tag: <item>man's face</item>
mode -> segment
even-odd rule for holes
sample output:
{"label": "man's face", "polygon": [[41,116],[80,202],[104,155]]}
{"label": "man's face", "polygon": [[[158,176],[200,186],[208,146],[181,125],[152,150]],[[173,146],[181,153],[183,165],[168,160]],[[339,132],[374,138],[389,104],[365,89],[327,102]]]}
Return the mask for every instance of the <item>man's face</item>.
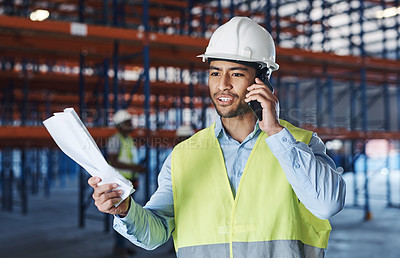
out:
{"label": "man's face", "polygon": [[210,96],[218,114],[224,118],[235,117],[250,112],[251,110],[248,105],[244,100],[247,92],[247,87],[255,82],[255,69],[250,67],[235,63],[226,61],[219,61],[217,60],[210,63],[209,74],[209,84]]}
{"label": "man's face", "polygon": [[129,133],[133,131],[133,126],[130,120],[127,120],[123,122],[118,125],[117,128],[120,132],[124,134],[125,132],[125,134]]}

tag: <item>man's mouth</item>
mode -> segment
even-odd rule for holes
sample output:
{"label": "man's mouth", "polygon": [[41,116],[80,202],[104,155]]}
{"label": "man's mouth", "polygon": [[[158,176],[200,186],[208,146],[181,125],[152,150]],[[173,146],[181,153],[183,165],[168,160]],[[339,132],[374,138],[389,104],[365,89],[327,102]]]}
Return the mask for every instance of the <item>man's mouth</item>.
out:
{"label": "man's mouth", "polygon": [[219,105],[224,106],[231,105],[236,97],[236,96],[230,94],[226,94],[227,93],[223,94],[217,94],[215,95],[215,99],[216,99]]}
{"label": "man's mouth", "polygon": [[230,101],[232,98],[225,97],[221,97],[217,99],[219,99],[219,101],[226,102]]}
{"label": "man's mouth", "polygon": [[232,104],[234,98],[231,96],[219,96],[217,99],[220,105],[224,106]]}

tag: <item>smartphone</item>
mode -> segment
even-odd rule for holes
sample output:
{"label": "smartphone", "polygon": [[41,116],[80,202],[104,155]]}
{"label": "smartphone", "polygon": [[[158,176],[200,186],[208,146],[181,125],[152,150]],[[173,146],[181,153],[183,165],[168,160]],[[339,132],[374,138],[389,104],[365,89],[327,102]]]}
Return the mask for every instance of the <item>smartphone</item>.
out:
{"label": "smartphone", "polygon": [[[260,103],[256,100],[253,100],[248,103],[248,104],[253,112],[255,114],[259,121],[262,121],[263,117],[262,116],[262,111],[263,111]],[[269,81],[267,76],[257,76],[257,78],[258,78],[264,82],[273,93],[273,88],[270,82]],[[264,77],[266,78],[261,78]]]}
{"label": "smartphone", "polygon": [[259,121],[262,121],[263,117],[262,116],[262,108],[260,102],[256,101],[258,100],[253,100],[248,103],[248,104],[253,112],[255,114]]}

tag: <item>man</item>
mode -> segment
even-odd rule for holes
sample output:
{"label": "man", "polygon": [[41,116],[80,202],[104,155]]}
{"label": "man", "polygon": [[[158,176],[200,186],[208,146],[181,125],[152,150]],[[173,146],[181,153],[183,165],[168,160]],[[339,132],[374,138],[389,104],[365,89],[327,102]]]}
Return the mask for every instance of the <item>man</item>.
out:
{"label": "man", "polygon": [[[118,132],[111,137],[109,139],[107,143],[107,151],[109,164],[117,169],[124,177],[131,181],[136,189],[138,188],[139,173],[143,173],[147,171],[144,167],[137,165],[138,161],[137,150],[130,134],[133,130],[132,121],[132,116],[127,110],[118,110],[113,116],[113,121]],[[127,241],[119,234],[115,233],[115,243],[113,249],[114,256],[123,257],[134,253],[134,249],[128,248],[125,242]]]}
{"label": "man", "polygon": [[[278,100],[266,84],[271,72],[279,68],[275,61],[275,48],[271,36],[265,29],[246,17],[235,17],[215,31],[204,54],[199,56],[210,63],[209,76],[210,97],[220,117],[214,125],[199,132],[176,147],[165,161],[158,180],[159,187],[145,207],[141,207],[129,198],[116,208],[111,205],[118,202],[121,192],[113,190],[117,185],[96,186],[100,178],[89,178],[89,183],[94,189],[93,197],[99,210],[115,214],[114,228],[133,243],[147,249],[153,249],[167,241],[172,233],[178,257],[324,257],[331,228],[327,219],[339,212],[344,206],[345,184],[340,175],[336,173],[334,163],[326,154],[323,142],[313,133],[296,127],[278,118],[279,110]],[[256,99],[262,106],[262,119],[258,120],[247,104]]]}
{"label": "man", "polygon": [[113,121],[118,132],[108,139],[107,148],[108,160],[110,164],[115,168],[126,178],[130,180],[134,185],[136,189],[138,187],[138,183],[139,173],[143,173],[147,171],[143,166],[137,165],[138,161],[137,150],[132,138],[130,134],[133,130],[132,121],[132,115],[128,111],[124,110],[120,110],[115,113],[113,117]]}

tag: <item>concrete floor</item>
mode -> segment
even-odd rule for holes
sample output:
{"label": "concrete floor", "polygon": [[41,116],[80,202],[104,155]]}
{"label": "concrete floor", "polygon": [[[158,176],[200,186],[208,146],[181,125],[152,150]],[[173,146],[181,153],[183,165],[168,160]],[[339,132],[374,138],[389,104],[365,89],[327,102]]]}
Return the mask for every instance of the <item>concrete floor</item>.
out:
{"label": "concrete floor", "polygon": [[[102,221],[90,219],[86,220],[86,227],[82,229],[78,228],[78,191],[76,183],[72,182],[66,187],[54,187],[49,199],[42,195],[29,197],[29,214],[22,215],[17,205],[12,213],[7,211],[0,211],[0,258],[16,258],[20,257],[43,258],[100,257],[104,258],[112,257],[111,252],[113,241],[113,233],[104,233]],[[371,202],[372,220],[364,221],[365,212],[361,209],[353,208],[349,206],[331,220],[333,229],[330,240],[327,254],[327,258],[395,258],[400,257],[400,209],[386,207],[386,203],[382,195],[385,191],[385,177],[378,174],[371,183],[371,193],[380,195],[380,200],[376,198]],[[170,252],[173,243],[169,242],[167,244],[151,252],[136,248],[137,253],[134,257],[145,257],[150,258],[154,257],[171,258],[176,256]],[[348,204],[352,203],[352,175],[344,174],[348,185]],[[399,191],[396,184],[393,190],[393,200],[398,204]],[[94,209],[90,212],[99,215]],[[398,178],[394,181],[398,182]]]}

